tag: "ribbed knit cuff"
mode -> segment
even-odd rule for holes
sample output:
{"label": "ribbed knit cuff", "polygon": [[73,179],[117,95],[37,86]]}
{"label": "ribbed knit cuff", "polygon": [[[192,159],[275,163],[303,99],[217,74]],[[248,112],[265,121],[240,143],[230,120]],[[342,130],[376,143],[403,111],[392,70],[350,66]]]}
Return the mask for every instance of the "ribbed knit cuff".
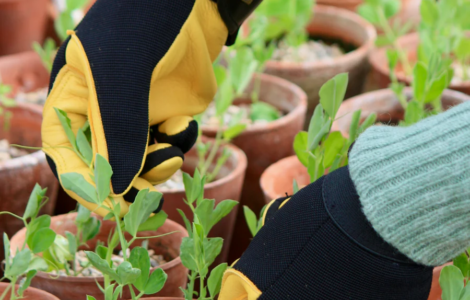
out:
{"label": "ribbed knit cuff", "polygon": [[359,137],[351,151],[349,162],[350,173],[360,198],[366,216],[376,231],[389,243],[415,262],[430,266],[435,266],[443,264],[454,258],[470,246],[470,103],[464,103],[436,116],[428,118],[410,127],[375,126],[368,129]]}

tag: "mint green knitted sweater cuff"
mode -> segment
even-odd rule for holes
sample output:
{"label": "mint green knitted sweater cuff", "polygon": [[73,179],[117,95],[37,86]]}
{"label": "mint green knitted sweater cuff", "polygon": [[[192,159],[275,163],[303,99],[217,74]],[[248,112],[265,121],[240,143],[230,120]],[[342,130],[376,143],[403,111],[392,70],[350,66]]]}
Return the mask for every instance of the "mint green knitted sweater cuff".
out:
{"label": "mint green knitted sweater cuff", "polygon": [[366,216],[381,237],[415,262],[430,266],[436,266],[446,263],[470,247],[470,103],[464,103],[436,116],[428,118],[410,127],[375,126],[368,129],[359,137],[350,153],[349,165],[351,177],[355,185]]}

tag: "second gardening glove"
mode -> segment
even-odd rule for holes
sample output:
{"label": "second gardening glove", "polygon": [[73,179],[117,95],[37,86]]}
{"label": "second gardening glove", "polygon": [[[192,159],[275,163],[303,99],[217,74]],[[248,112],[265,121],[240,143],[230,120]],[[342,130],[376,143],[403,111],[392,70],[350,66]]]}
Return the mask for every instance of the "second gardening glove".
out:
{"label": "second gardening glove", "polygon": [[241,258],[224,275],[220,300],[257,299],[282,300],[287,299],[332,300],[427,300],[430,291],[434,266],[445,264],[466,250],[470,245],[470,103],[465,103],[436,116],[424,120],[410,127],[375,126],[368,129],[358,138],[349,155],[349,166],[337,170],[302,189],[293,196],[275,200],[267,207],[264,218],[265,223]]}
{"label": "second gardening glove", "polygon": [[[197,124],[191,117],[203,112],[213,97],[217,88],[211,65],[226,42],[232,43],[242,22],[261,1],[209,0],[98,0],[85,17],[58,51],[51,75],[50,93],[44,108],[42,131],[43,146],[52,169],[60,180],[61,174],[72,172],[80,173],[92,184],[88,167],[70,148],[80,147],[79,143],[71,144],[55,109],[65,112],[71,120],[70,125],[75,136],[88,120],[91,133],[92,158],[99,154],[108,160],[113,170],[111,193],[115,202],[120,204],[122,216],[128,212],[128,202],[132,202],[139,190],[147,188],[154,190],[153,185],[166,181],[183,164],[183,154],[192,147],[197,137]],[[78,195],[66,189],[68,194],[89,209],[95,210],[96,205],[88,202]],[[107,210],[100,208],[95,212],[106,216]],[[105,205],[112,206],[107,199]]]}

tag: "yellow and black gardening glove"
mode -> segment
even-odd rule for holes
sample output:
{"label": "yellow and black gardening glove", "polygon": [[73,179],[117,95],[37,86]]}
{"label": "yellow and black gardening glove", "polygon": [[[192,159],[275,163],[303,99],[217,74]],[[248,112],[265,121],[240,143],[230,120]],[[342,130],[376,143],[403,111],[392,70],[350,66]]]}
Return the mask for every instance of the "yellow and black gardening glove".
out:
{"label": "yellow and black gardening glove", "polygon": [[[89,167],[72,151],[63,147],[72,147],[54,108],[64,111],[70,119],[74,135],[88,121],[90,125],[93,157],[98,153],[108,160],[113,169],[111,192],[115,202],[120,203],[122,216],[128,212],[128,202],[132,202],[139,190],[147,188],[154,190],[154,185],[165,181],[182,166],[184,153],[192,147],[197,137],[197,124],[191,117],[204,111],[216,92],[216,84],[211,65],[225,44],[233,43],[241,23],[262,0],[98,0],[75,30],[69,32],[70,36],[57,53],[51,76],[50,92],[45,106],[42,130],[43,147],[51,167],[59,179],[61,174],[72,172],[80,173],[92,184]],[[93,210],[97,207],[67,189],[69,195],[88,208]],[[108,211],[98,208],[97,213],[105,215]],[[108,199],[105,205],[112,206]]]}

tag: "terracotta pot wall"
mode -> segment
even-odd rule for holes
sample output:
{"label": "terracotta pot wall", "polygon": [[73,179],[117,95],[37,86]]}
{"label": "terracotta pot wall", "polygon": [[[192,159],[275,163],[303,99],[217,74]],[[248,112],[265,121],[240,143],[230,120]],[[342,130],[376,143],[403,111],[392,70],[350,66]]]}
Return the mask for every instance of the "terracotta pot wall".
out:
{"label": "terracotta pot wall", "polygon": [[[51,171],[46,161],[43,151],[34,151],[30,154],[0,163],[0,211],[8,211],[19,215],[23,215],[25,209],[31,192],[37,182],[44,188],[48,189],[47,194],[49,201],[45,207],[41,211],[41,213],[52,214],[55,206],[58,182]],[[13,114],[10,120],[10,130],[4,130],[4,126],[5,122],[2,115],[0,115],[0,140],[6,138],[10,143],[37,147],[41,146],[41,133],[40,129],[42,118],[41,108],[34,105],[30,105],[18,104],[16,107],[7,109]],[[10,237],[24,226],[22,221],[8,215],[2,215],[0,218],[0,236],[5,232]],[[0,247],[0,261],[4,259],[4,252],[3,247]]]}
{"label": "terracotta pot wall", "polygon": [[[251,234],[246,224],[243,209],[244,205],[249,206],[258,215],[264,205],[263,194],[259,184],[260,176],[268,166],[277,161],[294,153],[292,145],[296,134],[302,130],[307,104],[307,98],[305,94],[300,88],[285,80],[265,74],[260,74],[253,79],[245,94],[250,96],[257,80],[261,80],[259,96],[262,102],[266,102],[276,107],[286,114],[281,118],[268,124],[258,124],[249,126],[243,133],[231,142],[237,146],[247,154],[248,166],[244,182],[240,205],[238,209],[237,221],[235,226],[237,229],[234,233],[229,258],[229,262],[239,258],[248,245],[251,239]],[[218,128],[214,127],[202,126],[203,134],[210,137],[215,137]],[[250,98],[239,99],[234,103],[251,103]]]}
{"label": "terracotta pot wall", "polygon": [[0,56],[10,54],[31,50],[33,41],[42,43],[47,20],[47,9],[49,0],[0,0]]}
{"label": "terracotta pot wall", "polygon": [[[369,60],[372,67],[371,74],[372,84],[380,88],[388,88],[389,84],[390,84],[388,63],[386,53],[386,48],[377,48],[371,54]],[[411,63],[417,62],[417,50],[419,43],[419,37],[418,33],[412,33],[401,37],[398,41],[399,45],[407,52],[407,55]],[[453,83],[450,84],[449,89],[456,90],[470,95],[470,81],[466,82],[460,83],[457,84]],[[398,81],[410,86],[411,82],[411,76],[405,76],[404,72],[400,72],[401,66],[399,65],[396,72]]]}
{"label": "terracotta pot wall", "polygon": [[326,61],[306,63],[297,63],[269,61],[266,66],[266,73],[286,79],[298,85],[307,93],[308,99],[308,109],[307,120],[308,120],[319,101],[318,93],[322,85],[327,81],[336,75],[342,72],[349,72],[349,84],[346,97],[351,97],[361,93],[363,89],[365,80],[368,70],[367,56],[374,46],[375,35],[376,36],[374,27],[356,14],[344,9],[317,5],[314,10],[314,18],[307,28],[310,34],[314,36],[320,36],[329,38],[338,39],[347,44],[355,45],[357,49],[330,61]]}
{"label": "terracotta pot wall", "polygon": [[[187,231],[180,225],[168,219],[163,226],[156,231],[141,232],[138,236],[152,236],[159,235],[175,231],[178,232],[162,237],[149,239],[149,249],[153,249],[156,254],[161,254],[168,262],[160,267],[167,273],[168,278],[164,288],[156,295],[165,296],[183,296],[179,288],[186,285],[187,279],[187,270],[182,264],[179,254],[179,249],[181,244],[182,238],[187,236]],[[61,299],[74,300],[83,300],[86,295],[92,295],[98,300],[105,299],[97,286],[94,278],[80,277],[71,277],[61,276],[57,279],[51,278],[47,273],[39,272],[32,282],[32,286],[46,291],[57,296]],[[51,227],[57,234],[64,235],[67,230],[72,233],[76,232],[74,221],[76,213],[57,216],[52,218]],[[115,223],[111,221],[104,221],[100,231],[96,238],[88,242],[89,248],[83,249],[95,249],[97,242],[100,241],[106,243],[111,229],[115,228]],[[23,229],[11,239],[11,247],[12,251],[23,244],[25,236],[25,229]],[[129,288],[124,288],[122,300],[131,298]],[[104,282],[103,278],[97,278],[97,280],[102,286]],[[126,232],[126,237],[129,241],[130,237]],[[135,246],[140,244],[134,242]]]}
{"label": "terracotta pot wall", "polygon": [[[30,287],[25,291],[23,300],[59,300],[58,298],[48,293],[41,290]],[[7,283],[0,282],[0,295],[2,295],[8,285]],[[5,299],[10,299],[11,294],[9,291],[6,295]]]}
{"label": "terracotta pot wall", "polygon": [[[241,196],[241,191],[247,164],[247,160],[245,154],[239,149],[229,144],[228,146],[232,154],[220,172],[217,180],[205,185],[205,199],[216,199],[216,205],[222,201],[227,199],[239,201]],[[235,207],[231,213],[220,221],[211,231],[210,236],[215,237],[222,237],[224,240],[224,245],[221,253],[213,265],[214,266],[227,261],[230,244],[235,227],[235,222],[237,215],[237,207]],[[167,191],[163,192],[165,201],[162,209],[167,213],[170,219],[174,220],[184,226],[184,223],[177,209],[181,209],[191,221],[192,213],[189,208],[183,201],[186,197],[183,189],[179,190]],[[183,171],[192,175],[198,163],[197,153],[194,147],[185,156]],[[221,154],[220,150],[217,156]]]}

